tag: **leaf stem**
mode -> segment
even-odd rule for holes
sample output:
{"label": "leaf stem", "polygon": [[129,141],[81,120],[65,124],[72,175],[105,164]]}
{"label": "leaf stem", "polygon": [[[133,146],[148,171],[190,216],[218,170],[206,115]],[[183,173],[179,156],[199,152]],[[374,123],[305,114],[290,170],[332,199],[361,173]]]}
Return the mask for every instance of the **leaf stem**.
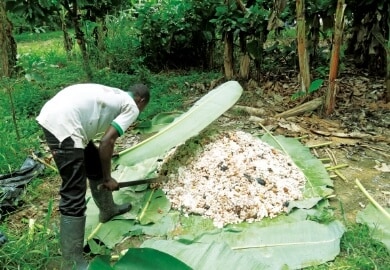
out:
{"label": "leaf stem", "polygon": [[149,197],[147,200],[145,205],[137,219],[138,221],[142,221],[141,220],[145,214],[146,211],[149,205],[152,198],[153,194],[155,190],[156,189],[152,189]]}
{"label": "leaf stem", "polygon": [[284,148],[280,143],[272,134],[265,126],[260,123],[258,124],[265,130],[268,135],[270,135],[273,140],[278,144],[280,148],[284,153],[288,155],[287,151]]}

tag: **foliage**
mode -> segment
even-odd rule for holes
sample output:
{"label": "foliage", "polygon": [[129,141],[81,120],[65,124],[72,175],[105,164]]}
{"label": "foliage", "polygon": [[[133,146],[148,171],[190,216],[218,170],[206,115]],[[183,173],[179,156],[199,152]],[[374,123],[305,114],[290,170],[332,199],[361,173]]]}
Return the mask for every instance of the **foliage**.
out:
{"label": "foliage", "polygon": [[291,96],[291,99],[294,100],[301,98],[307,95],[307,94],[311,94],[319,90],[321,87],[324,81],[323,79],[317,79],[313,81],[312,81],[307,92],[299,91],[295,93]]}
{"label": "foliage", "polygon": [[190,1],[170,0],[154,4],[152,3],[145,3],[142,7],[138,9],[138,18],[135,25],[141,44],[142,55],[145,55],[145,63],[154,70],[170,67],[180,68],[204,66],[207,66],[207,61],[204,56],[210,54],[208,45],[213,42],[214,33],[209,22],[212,15],[213,7],[215,1],[209,1],[200,3],[199,1]]}
{"label": "foliage", "polygon": [[131,11],[121,11],[118,16],[107,16],[105,23],[107,27],[107,35],[105,39],[105,48],[104,55],[105,61],[110,68],[116,72],[132,74],[137,73],[148,73],[148,70],[144,66],[144,57],[141,53],[140,46],[140,42],[137,36],[137,30],[133,27],[134,23],[134,18],[130,12]]}
{"label": "foliage", "polygon": [[54,30],[58,28],[56,19],[55,12],[58,8],[56,5],[57,1],[39,0],[29,0],[25,1],[13,0],[5,0],[6,5],[6,9],[14,14],[14,20],[21,22],[25,21],[28,23],[25,25],[17,24],[18,28],[17,31],[22,34],[24,27],[28,26],[30,31],[38,32],[44,32],[47,30]]}

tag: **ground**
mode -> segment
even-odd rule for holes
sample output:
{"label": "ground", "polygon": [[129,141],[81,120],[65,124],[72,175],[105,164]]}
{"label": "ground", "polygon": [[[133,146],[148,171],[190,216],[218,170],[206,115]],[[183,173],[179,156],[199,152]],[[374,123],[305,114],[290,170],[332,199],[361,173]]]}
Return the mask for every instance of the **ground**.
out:
{"label": "ground", "polygon": [[[243,111],[243,107],[239,108],[234,107],[216,121],[216,125],[244,130],[253,134],[265,134],[265,128],[274,134],[281,134],[285,136],[299,138],[304,145],[311,146],[313,154],[332,167],[339,166],[339,168],[330,171],[334,184],[334,195],[330,200],[335,209],[336,215],[355,223],[356,213],[367,205],[369,201],[357,186],[354,180],[358,179],[378,203],[385,207],[390,207],[390,104],[383,103],[385,88],[383,80],[366,76],[365,74],[356,74],[342,76],[338,81],[339,92],[337,96],[335,113],[326,117],[321,117],[321,107],[307,112],[285,118],[278,117],[278,114],[325,94],[326,84],[317,92],[304,99],[292,100],[291,97],[299,86],[291,79],[280,79],[276,82],[269,80],[259,83],[252,81],[242,84],[245,90],[243,95],[237,104],[246,108],[251,108],[250,113]],[[60,179],[57,174],[52,173],[43,178],[38,191],[33,188],[28,189],[26,203],[8,218],[10,226],[23,230],[29,219],[40,219],[46,215],[50,199],[54,199],[54,208],[57,209],[59,197],[58,192],[60,184]],[[198,97],[205,94],[206,89],[213,88],[214,82],[209,84],[190,86],[197,90],[192,92]],[[189,97],[189,105],[197,97]],[[53,216],[54,221],[59,212],[55,210]],[[119,143],[124,144],[125,139]]]}

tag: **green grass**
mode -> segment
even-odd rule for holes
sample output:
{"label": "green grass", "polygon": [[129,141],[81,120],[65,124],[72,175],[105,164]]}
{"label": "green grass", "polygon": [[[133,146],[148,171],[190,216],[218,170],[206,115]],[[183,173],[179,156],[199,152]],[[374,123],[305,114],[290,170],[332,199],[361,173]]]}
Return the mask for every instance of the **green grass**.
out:
{"label": "green grass", "polygon": [[359,269],[364,270],[376,269],[381,270],[388,270],[390,263],[390,254],[384,245],[380,242],[372,238],[372,233],[366,225],[356,224],[350,224],[348,227],[341,240],[341,251],[340,253],[333,262],[329,262],[319,266],[308,268],[309,269],[322,270],[335,269],[346,269],[355,270]]}
{"label": "green grass", "polygon": [[49,202],[48,212],[46,216],[43,220],[36,221],[33,219],[21,219],[19,226],[22,225],[24,229],[20,231],[14,229],[10,229],[4,222],[0,226],[0,231],[4,233],[7,236],[8,240],[6,244],[0,248],[0,264],[4,270],[19,269],[23,270],[40,269],[46,269],[46,265],[54,258],[59,256],[58,251],[58,229],[51,224],[49,217],[51,216],[53,209],[53,201]]}

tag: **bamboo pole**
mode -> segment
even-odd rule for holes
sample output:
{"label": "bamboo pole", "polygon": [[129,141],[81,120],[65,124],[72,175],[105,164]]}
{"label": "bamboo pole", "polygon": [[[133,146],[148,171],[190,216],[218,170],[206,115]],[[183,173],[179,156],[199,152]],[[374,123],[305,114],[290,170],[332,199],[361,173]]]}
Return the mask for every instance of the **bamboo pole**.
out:
{"label": "bamboo pole", "polygon": [[296,0],[297,25],[297,33],[298,53],[299,61],[300,75],[300,79],[301,87],[303,92],[307,93],[310,86],[310,75],[309,62],[306,44],[305,15],[305,0]]}
{"label": "bamboo pole", "polygon": [[329,80],[329,86],[326,94],[325,103],[325,114],[329,115],[334,112],[337,88],[336,81],[339,63],[339,59],[340,49],[342,42],[342,37],[344,26],[344,11],[346,7],[345,0],[338,0],[336,13],[335,18],[335,31],[334,35],[332,51],[330,63]]}

